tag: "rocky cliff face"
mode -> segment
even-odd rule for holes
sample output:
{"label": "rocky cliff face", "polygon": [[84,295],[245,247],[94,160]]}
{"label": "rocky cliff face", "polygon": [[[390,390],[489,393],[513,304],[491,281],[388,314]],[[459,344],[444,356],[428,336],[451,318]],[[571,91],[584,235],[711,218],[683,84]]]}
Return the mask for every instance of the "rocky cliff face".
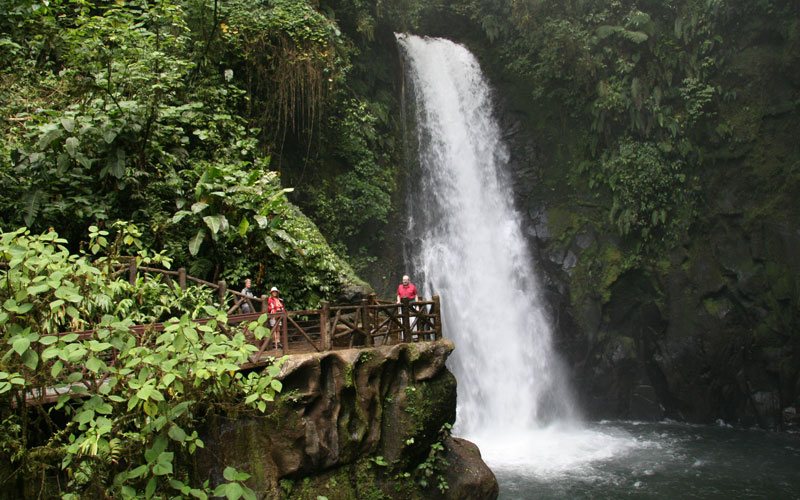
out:
{"label": "rocky cliff face", "polygon": [[504,80],[502,70],[487,64],[496,85],[500,115],[512,153],[512,168],[519,208],[527,215],[527,229],[545,285],[562,352],[568,357],[588,415],[594,418],[660,419],[665,417],[708,423],[720,419],[733,424],[771,428],[796,428],[800,396],[800,240],[798,204],[786,198],[786,192],[797,192],[799,145],[782,131],[799,127],[797,115],[783,111],[779,104],[800,95],[800,83],[793,65],[759,57],[779,51],[759,37],[743,41],[743,52],[730,64],[738,79],[752,83],[741,89],[740,101],[722,110],[728,120],[750,131],[747,137],[721,147],[717,157],[705,160],[701,174],[703,185],[697,218],[683,239],[661,254],[641,258],[632,242],[616,236],[607,221],[608,206],[583,191],[566,166],[578,156],[580,138],[566,119],[558,119],[557,110],[532,106],[516,82]]}
{"label": "rocky cliff face", "polygon": [[224,466],[230,465],[253,473],[250,486],[265,498],[315,498],[319,495],[332,499],[379,498],[495,498],[499,490],[494,475],[482,461],[477,447],[466,441],[450,437],[448,430],[455,418],[456,382],[444,363],[454,346],[449,340],[434,342],[291,356],[280,375],[284,387],[281,397],[269,415],[261,418],[214,418],[206,424],[206,449],[198,456],[195,467],[199,476],[221,481]]}

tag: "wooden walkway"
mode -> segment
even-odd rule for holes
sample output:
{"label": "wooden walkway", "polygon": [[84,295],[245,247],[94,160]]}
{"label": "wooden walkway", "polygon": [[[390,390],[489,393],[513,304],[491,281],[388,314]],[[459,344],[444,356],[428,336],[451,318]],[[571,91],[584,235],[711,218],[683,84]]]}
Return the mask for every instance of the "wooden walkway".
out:
{"label": "wooden walkway", "polygon": [[[378,300],[374,294],[355,304],[333,305],[323,301],[321,309],[289,311],[273,314],[267,313],[267,297],[247,297],[238,292],[227,290],[223,282],[215,284],[187,276],[185,270],[171,271],[153,268],[137,268],[132,264],[115,273],[119,275],[127,269],[134,284],[139,272],[157,273],[176,278],[184,290],[188,280],[216,289],[221,303],[227,305],[231,294],[233,304],[228,308],[227,324],[217,326],[224,334],[232,328],[244,327],[246,339],[257,349],[239,369],[248,369],[268,364],[277,356],[414,342],[442,339],[442,328],[439,296],[435,296],[429,301],[424,300],[399,303]],[[31,392],[25,397],[28,405],[53,403],[63,394],[73,391],[68,387],[59,390],[47,389],[41,392]],[[164,330],[164,322],[130,327],[131,334],[144,343],[144,338],[153,338],[150,333]],[[270,326],[270,334],[258,339],[248,331],[246,324],[257,321]],[[95,338],[95,330],[64,332],[58,336],[76,336],[73,340]],[[97,389],[103,380],[83,379],[87,389]],[[116,363],[116,351],[110,350],[103,361],[110,366]],[[258,312],[242,313],[242,305],[249,303],[249,310]],[[208,323],[213,318],[195,319],[198,324]]]}

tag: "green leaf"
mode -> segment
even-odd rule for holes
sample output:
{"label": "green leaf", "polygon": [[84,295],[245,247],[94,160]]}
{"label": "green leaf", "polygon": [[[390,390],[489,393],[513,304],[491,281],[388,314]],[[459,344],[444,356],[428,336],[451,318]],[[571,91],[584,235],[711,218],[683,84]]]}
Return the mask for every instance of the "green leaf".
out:
{"label": "green leaf", "polygon": [[287,232],[281,229],[276,229],[274,232],[275,236],[276,235],[284,241],[290,244],[295,244],[296,242],[294,238],[290,236]]}
{"label": "green leaf", "polygon": [[196,214],[201,212],[206,208],[210,205],[209,204],[204,202],[195,202],[191,207],[191,212]]}
{"label": "green leaf", "polygon": [[189,494],[196,498],[200,500],[206,500],[208,499],[208,495],[203,491],[198,489],[190,489]]}
{"label": "green leaf", "polygon": [[265,236],[264,240],[267,246],[272,253],[284,259],[286,255],[284,246],[274,240],[269,236]]}
{"label": "green leaf", "polygon": [[219,231],[226,232],[228,227],[228,223],[227,218],[223,215],[219,215],[207,216],[203,217],[203,220],[211,231],[212,235],[216,235]]}
{"label": "green leaf", "polygon": [[70,137],[66,139],[64,147],[70,157],[74,158],[78,149],[80,145],[80,140],[75,137]]}
{"label": "green leaf", "polygon": [[145,489],[145,497],[149,499],[150,498],[152,498],[155,492],[157,484],[157,479],[156,477],[152,477],[148,482]]}
{"label": "green leaf", "polygon": [[90,350],[93,352],[101,352],[107,350],[113,346],[109,343],[105,342],[100,342],[92,341],[89,346]]}
{"label": "green leaf", "polygon": [[63,127],[68,133],[72,133],[75,127],[75,120],[71,118],[63,117],[60,121]]}
{"label": "green leaf", "polygon": [[114,178],[120,179],[124,177],[126,165],[126,152],[124,148],[115,148],[108,156],[106,160],[106,169]]}
{"label": "green leaf", "polygon": [[240,223],[238,227],[238,234],[243,237],[245,236],[249,228],[250,224],[247,218],[243,218]]}
{"label": "green leaf", "polygon": [[48,124],[41,129],[46,133],[41,135],[37,144],[37,149],[43,150],[47,148],[53,141],[62,136],[63,133],[61,128],[54,124]]}
{"label": "green leaf", "polygon": [[26,351],[27,351],[30,345],[30,339],[26,337],[18,337],[13,340],[12,346],[13,350],[19,355],[21,355]]}
{"label": "green leaf", "polygon": [[196,256],[205,237],[205,231],[201,228],[194,237],[190,240],[189,245],[189,251],[192,256]]}
{"label": "green leaf", "polygon": [[147,466],[148,465],[144,464],[133,469],[128,473],[128,477],[132,479],[135,479],[140,477],[146,473],[147,471]]}
{"label": "green leaf", "polygon": [[191,488],[181,481],[174,479],[169,479],[170,486],[179,491],[184,495],[189,494]]}
{"label": "green leaf", "polygon": [[73,420],[80,424],[86,424],[94,418],[95,414],[94,410],[85,410],[80,412],[73,417]]}
{"label": "green leaf", "polygon": [[601,25],[597,28],[595,32],[598,37],[602,39],[607,37],[623,29],[618,26]]}
{"label": "green leaf", "polygon": [[108,144],[111,144],[117,136],[117,132],[115,130],[111,129],[105,129],[102,133],[103,140]]}
{"label": "green leaf", "polygon": [[236,480],[237,470],[234,468],[229,466],[224,469],[223,473],[223,477],[228,481],[232,482]]}
{"label": "green leaf", "polygon": [[[51,377],[56,378],[60,373],[63,369],[63,363],[59,360],[57,360],[53,365],[51,368]],[[44,360],[44,355],[43,358]]]}
{"label": "green leaf", "polygon": [[271,380],[270,385],[275,392],[280,392],[282,389],[282,384],[279,380],[275,379]]}
{"label": "green leaf", "polygon": [[48,284],[46,283],[42,283],[42,284],[31,286],[26,288],[26,292],[27,291],[29,295],[37,295],[44,292],[48,291],[50,288]]}
{"label": "green leaf", "polygon": [[173,470],[173,466],[172,462],[174,453],[170,452],[163,452],[158,455],[157,462],[153,468],[153,473],[158,476],[159,475],[163,475],[172,474]]}
{"label": "green leaf", "polygon": [[35,370],[38,365],[39,357],[36,351],[28,349],[30,350],[25,351],[22,357],[23,364],[31,370]]}
{"label": "green leaf", "polygon": [[58,337],[53,335],[49,336],[41,337],[38,341],[40,344],[45,345],[49,345],[53,344],[58,341]]}
{"label": "green leaf", "polygon": [[182,428],[178,426],[173,424],[170,428],[168,432],[169,437],[175,441],[182,442],[186,441],[186,433]]}
{"label": "green leaf", "polygon": [[145,451],[145,458],[147,462],[151,463],[155,462],[160,455],[166,450],[168,443],[167,439],[163,435],[159,435],[155,440],[152,447]]}
{"label": "green leaf", "polygon": [[95,373],[99,372],[104,366],[104,362],[95,357],[90,357],[87,361],[85,365],[88,370]]}

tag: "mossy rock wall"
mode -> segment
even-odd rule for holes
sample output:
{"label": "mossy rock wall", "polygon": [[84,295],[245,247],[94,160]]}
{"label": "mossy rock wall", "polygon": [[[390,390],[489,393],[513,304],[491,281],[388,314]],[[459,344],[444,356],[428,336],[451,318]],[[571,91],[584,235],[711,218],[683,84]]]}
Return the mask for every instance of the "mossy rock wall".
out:
{"label": "mossy rock wall", "polygon": [[743,133],[702,162],[698,214],[684,235],[657,251],[642,252],[635,238],[621,237],[609,223],[607,201],[586,190],[570,166],[581,159],[581,128],[545,105],[534,105],[520,90],[520,83],[506,79],[502,70],[487,57],[485,66],[495,86],[501,123],[510,144],[515,193],[535,255],[556,330],[558,347],[573,368],[573,380],[590,418],[660,419],[665,417],[704,423],[720,420],[734,424],[778,429],[795,427],[800,398],[800,211],[795,200],[800,191],[800,144],[786,133],[800,127],[797,113],[788,113],[778,105],[800,97],[796,61],[752,64],[746,62],[765,49],[759,37],[743,35],[740,42],[745,50],[729,66],[745,84],[738,99],[722,110],[728,122],[740,123]]}
{"label": "mossy rock wall", "polygon": [[318,494],[332,498],[389,498],[404,490],[411,498],[454,497],[431,486],[423,489],[415,479],[417,465],[427,460],[434,443],[448,443],[440,455],[453,464],[470,464],[466,470],[449,470],[445,466],[437,473],[453,481],[448,491],[461,491],[461,484],[481,485],[486,494],[478,498],[492,498],[497,496],[497,483],[475,447],[451,440],[443,430],[455,421],[456,381],[444,364],[454,345],[449,340],[290,356],[279,377],[283,383],[283,392],[265,417],[213,417],[205,425],[206,448],[198,452],[195,467],[197,478],[209,477],[212,483],[221,482],[224,466],[233,466],[252,474],[250,486],[266,498],[316,498]]}

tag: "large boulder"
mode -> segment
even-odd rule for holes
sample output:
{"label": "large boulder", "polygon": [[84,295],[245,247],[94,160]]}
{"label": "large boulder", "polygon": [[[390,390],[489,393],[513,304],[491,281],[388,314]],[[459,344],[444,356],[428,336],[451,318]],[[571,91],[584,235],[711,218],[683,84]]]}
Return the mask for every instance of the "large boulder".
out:
{"label": "large boulder", "polygon": [[[362,349],[354,349],[289,356],[278,378],[284,383],[281,396],[264,416],[242,415],[213,416],[207,420],[204,433],[205,449],[198,451],[195,461],[195,473],[198,478],[210,478],[212,483],[221,483],[224,466],[232,466],[251,473],[250,487],[266,498],[282,495],[295,498],[315,498],[317,494],[333,498],[391,497],[395,491],[404,490],[410,498],[426,498],[440,494],[435,486],[421,480],[419,464],[425,463],[437,468],[437,477],[447,478],[455,492],[475,491],[481,494],[472,498],[494,498],[497,494],[497,482],[481,459],[477,448],[465,441],[449,438],[447,430],[455,419],[456,380],[444,365],[454,346],[449,340]],[[448,492],[445,498],[466,498]],[[444,461],[436,454],[443,450]]]}

